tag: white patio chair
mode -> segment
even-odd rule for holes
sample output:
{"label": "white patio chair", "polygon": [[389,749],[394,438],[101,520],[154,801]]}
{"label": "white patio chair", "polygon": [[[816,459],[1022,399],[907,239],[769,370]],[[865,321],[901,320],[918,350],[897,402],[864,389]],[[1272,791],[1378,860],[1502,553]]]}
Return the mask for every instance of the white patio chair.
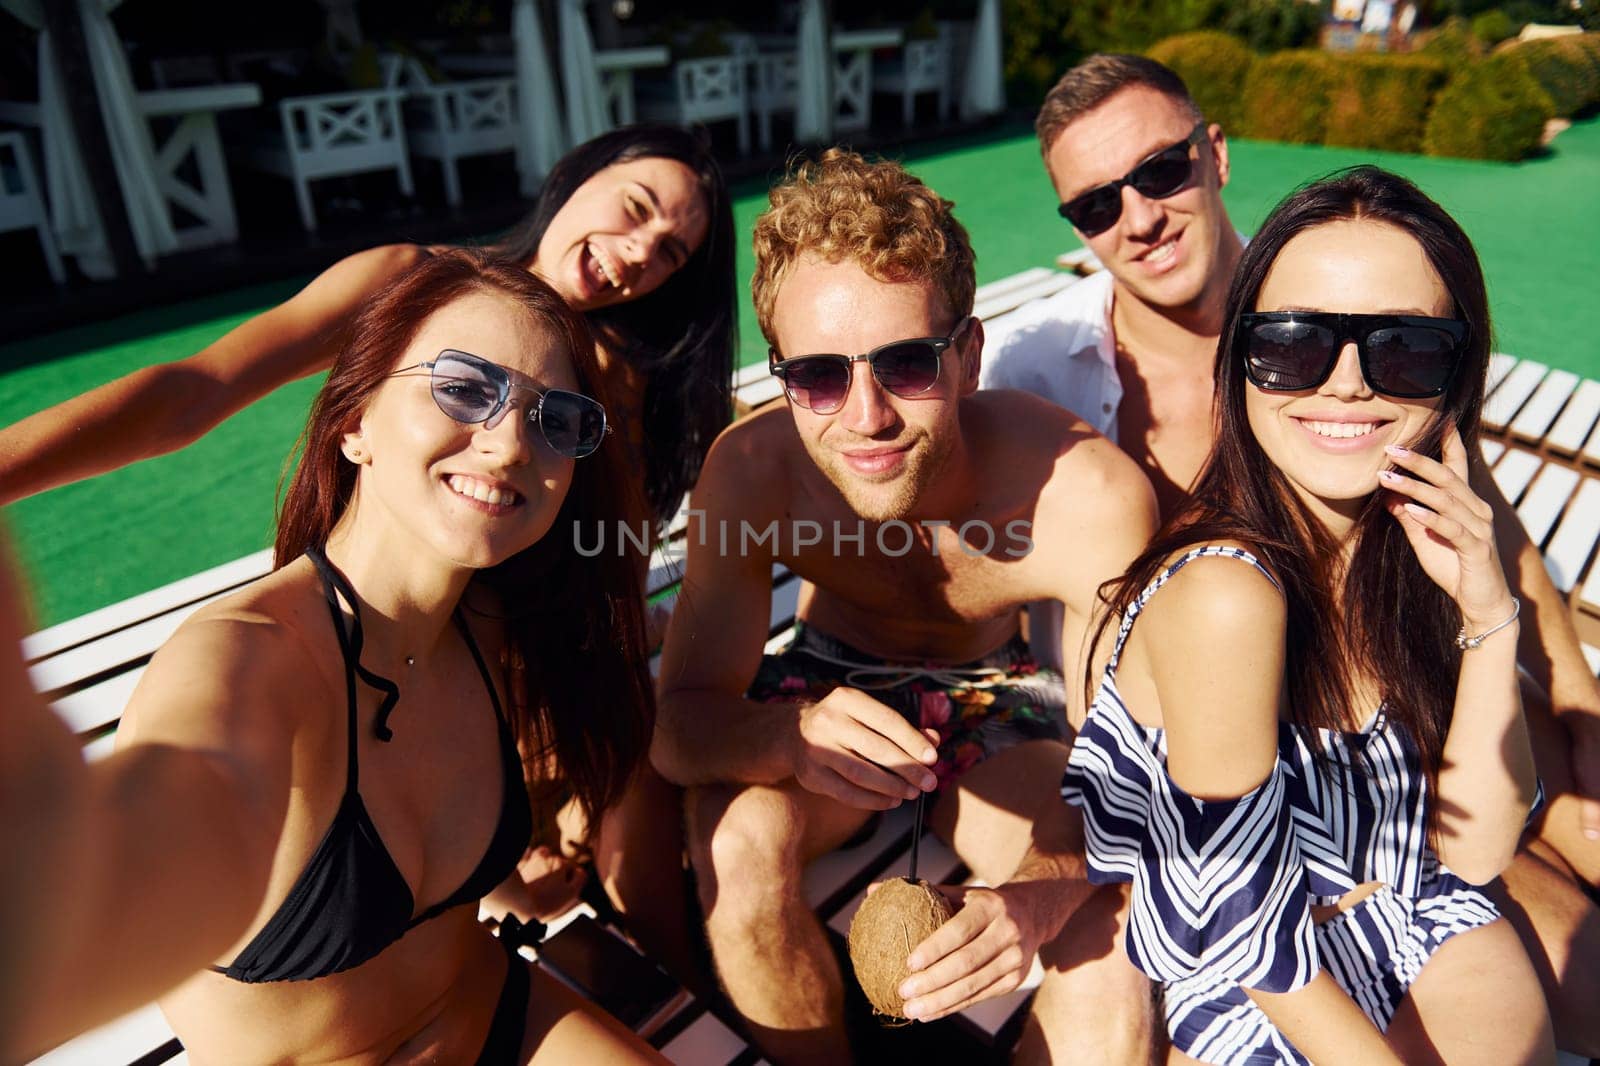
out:
{"label": "white patio chair", "polygon": [[32,227],[36,230],[51,278],[58,285],[66,281],[63,264],[52,234],[38,176],[24,134],[19,131],[0,132],[0,232]]}
{"label": "white patio chair", "polygon": [[937,114],[941,121],[949,116],[953,100],[952,88],[953,82],[949,36],[942,33],[938,38],[906,41],[899,56],[882,64],[874,73],[873,92],[901,96],[903,122],[906,127],[912,126],[915,113],[915,97],[928,92],[936,94]]}
{"label": "white patio chair", "polygon": [[741,33],[730,33],[723,35],[744,65],[750,110],[756,117],[758,143],[763,151],[770,151],[772,139],[772,119],[775,114],[785,113],[792,115],[797,106],[799,73],[798,53],[793,49],[762,52],[752,35]]}
{"label": "white patio chair", "polygon": [[736,55],[679,60],[673,64],[670,96],[664,99],[641,98],[638,113],[647,120],[668,121],[683,125],[733,119],[736,124],[739,151],[746,155],[750,149],[748,99],[745,82],[745,59]]}
{"label": "white patio chair", "polygon": [[256,147],[247,158],[258,168],[289,178],[293,183],[304,229],[315,232],[317,223],[308,184],[315,179],[394,169],[403,195],[415,195],[401,110],[406,91],[398,87],[399,63],[386,56],[384,88],[293,97],[280,101],[281,140]]}
{"label": "white patio chair", "polygon": [[462,157],[515,151],[517,130],[514,78],[486,78],[457,82],[435,83],[415,57],[402,60],[400,86],[408,92],[405,110],[407,140],[411,153],[440,160],[448,205],[458,208],[462,203],[457,164]]}

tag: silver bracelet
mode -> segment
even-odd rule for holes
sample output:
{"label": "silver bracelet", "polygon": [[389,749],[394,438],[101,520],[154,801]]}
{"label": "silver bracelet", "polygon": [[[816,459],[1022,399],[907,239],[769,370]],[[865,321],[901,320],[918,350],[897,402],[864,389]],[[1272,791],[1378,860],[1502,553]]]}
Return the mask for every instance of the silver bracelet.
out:
{"label": "silver bracelet", "polygon": [[1468,637],[1464,625],[1460,630],[1455,639],[1455,643],[1458,648],[1464,651],[1474,650],[1481,646],[1488,637],[1510,625],[1517,620],[1520,614],[1521,603],[1519,599],[1513,597],[1514,608],[1510,616],[1476,636]]}

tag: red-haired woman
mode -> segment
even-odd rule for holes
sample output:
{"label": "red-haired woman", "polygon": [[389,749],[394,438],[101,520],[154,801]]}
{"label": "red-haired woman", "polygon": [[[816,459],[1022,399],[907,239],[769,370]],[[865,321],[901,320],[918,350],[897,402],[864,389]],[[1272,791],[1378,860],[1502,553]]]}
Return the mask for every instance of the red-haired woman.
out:
{"label": "red-haired woman", "polygon": [[[729,418],[735,317],[732,210],[721,173],[700,137],[676,128],[647,125],[614,130],[571,150],[553,168],[531,213],[490,252],[544,278],[587,321],[617,440],[629,459],[608,490],[623,497],[629,529],[668,520],[697,475],[706,450]],[[0,430],[0,505],[182,447],[280,385],[330,367],[362,309],[384,286],[438,250],[400,243],[361,251],[331,266],[288,301],[250,319],[185,360],[143,368]],[[679,864],[678,795],[644,765],[623,804],[601,825],[591,828],[569,803],[562,811],[560,831],[542,824],[540,844],[582,842],[634,937],[683,980],[696,981],[699,966],[687,925],[687,896],[659,873]],[[532,885],[514,905],[522,917],[548,916],[564,907],[581,885],[582,870],[542,846],[530,853],[520,872]],[[634,557],[641,581],[646,559]],[[557,794],[540,808],[560,806]]]}
{"label": "red-haired woman", "polygon": [[283,506],[272,575],[197,612],[153,659],[126,710],[115,755],[82,773],[76,920],[65,929],[53,980],[71,982],[23,1019],[23,1051],[39,1050],[72,1028],[155,994],[195,1062],[635,1062],[655,1058],[631,1033],[496,942],[477,922],[479,900],[509,874],[526,848],[531,821],[523,778],[559,774],[591,815],[615,803],[646,752],[653,718],[637,581],[629,558],[577,556],[573,527],[618,520],[623,462],[606,428],[593,344],[582,318],[528,271],[455,250],[430,256],[377,295],[358,319],[311,413],[301,461]]}

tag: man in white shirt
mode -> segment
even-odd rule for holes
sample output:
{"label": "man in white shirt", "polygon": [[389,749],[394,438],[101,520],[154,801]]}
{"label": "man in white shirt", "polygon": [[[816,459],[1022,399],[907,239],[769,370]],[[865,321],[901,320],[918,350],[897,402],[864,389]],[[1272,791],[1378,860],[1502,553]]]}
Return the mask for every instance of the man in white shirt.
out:
{"label": "man in white shirt", "polygon": [[[1231,172],[1227,143],[1220,126],[1205,121],[1179,76],[1161,64],[1140,56],[1096,55],[1066,73],[1045,99],[1035,126],[1059,210],[1106,269],[1052,297],[1035,302],[987,326],[982,386],[1032,391],[1073,411],[1116,442],[1151,477],[1163,515],[1171,513],[1202,466],[1212,444],[1212,378],[1223,307],[1243,247],[1220,198]],[[1540,693],[1525,685],[1530,726],[1550,804],[1537,832],[1506,876],[1508,914],[1519,927],[1545,982],[1560,1047],[1600,1056],[1600,1051],[1600,910],[1583,892],[1600,883],[1600,692],[1581,652],[1564,600],[1549,580],[1540,555],[1482,463],[1475,466],[1472,487],[1494,507],[1501,556],[1525,606],[1520,659]],[[1046,603],[1030,608],[1030,635],[1041,662],[1060,641],[1059,609]]]}

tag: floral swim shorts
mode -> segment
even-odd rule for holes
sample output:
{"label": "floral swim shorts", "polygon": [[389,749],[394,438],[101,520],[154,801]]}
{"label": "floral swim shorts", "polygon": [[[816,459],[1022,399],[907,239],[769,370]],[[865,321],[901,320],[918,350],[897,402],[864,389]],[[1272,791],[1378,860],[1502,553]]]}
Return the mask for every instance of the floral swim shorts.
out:
{"label": "floral swim shorts", "polygon": [[862,653],[814,628],[797,622],[792,642],[778,654],[765,656],[746,696],[758,702],[818,700],[841,685],[858,689],[895,710],[912,725],[935,730],[940,738],[934,771],[941,789],[984,758],[1019,743],[1037,739],[1068,740],[1064,683],[1059,673],[1038,666],[1020,635],[977,661],[955,665],[940,663],[895,663]]}

